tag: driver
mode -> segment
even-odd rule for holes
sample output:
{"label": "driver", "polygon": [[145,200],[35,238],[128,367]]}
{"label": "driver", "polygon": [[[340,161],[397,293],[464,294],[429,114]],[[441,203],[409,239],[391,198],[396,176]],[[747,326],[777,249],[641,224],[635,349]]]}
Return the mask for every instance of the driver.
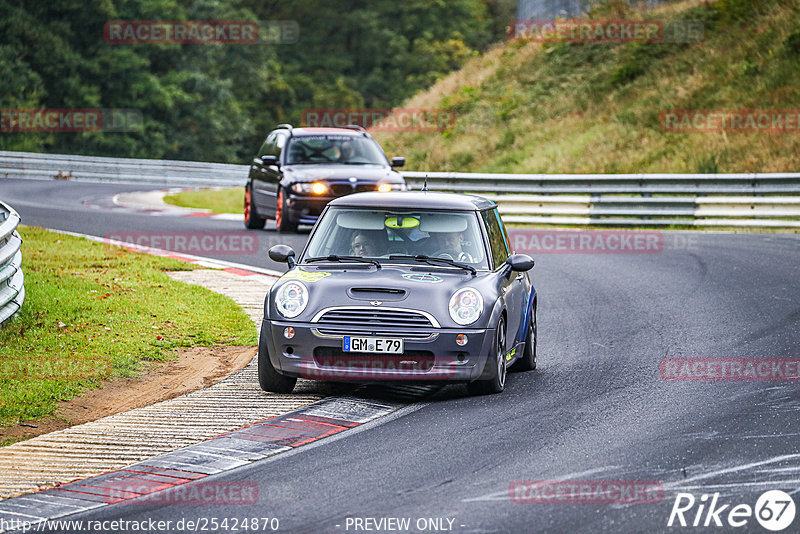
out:
{"label": "driver", "polygon": [[379,240],[377,236],[370,232],[366,231],[359,231],[354,234],[351,243],[351,251],[352,255],[362,257],[373,257],[382,254]]}
{"label": "driver", "polygon": [[445,232],[438,235],[438,247],[439,249],[436,254],[438,256],[449,255],[453,260],[473,263],[474,259],[470,253],[463,250],[463,243],[464,243],[462,234],[458,232]]}

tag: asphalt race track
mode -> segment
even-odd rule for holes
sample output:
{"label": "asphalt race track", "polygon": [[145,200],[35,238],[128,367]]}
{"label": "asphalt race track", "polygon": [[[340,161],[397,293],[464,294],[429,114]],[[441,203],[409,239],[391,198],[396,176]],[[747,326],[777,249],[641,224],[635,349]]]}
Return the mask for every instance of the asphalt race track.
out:
{"label": "asphalt race track", "polygon": [[[539,295],[539,370],[510,374],[505,393],[488,397],[468,397],[464,386],[450,386],[394,417],[203,481],[257,484],[257,503],[197,506],[177,503],[114,505],[64,519],[172,520],[240,518],[278,518],[280,532],[364,532],[386,518],[410,519],[411,531],[496,532],[766,532],[752,516],[743,527],[733,528],[727,522],[728,512],[739,503],[753,507],[766,490],[783,490],[800,503],[800,380],[671,381],[661,377],[661,360],[673,358],[800,358],[800,240],[798,235],[697,233],[665,235],[665,250],[656,254],[539,254],[533,276]],[[240,232],[242,223],[189,217],[154,216],[110,208],[109,197],[119,192],[141,190],[142,186],[0,179],[0,197],[19,211],[25,224],[99,235],[122,229],[149,232]],[[660,498],[637,504],[574,502],[563,498],[540,502],[510,497],[509,488],[517,481],[657,481],[664,492]],[[684,514],[688,523],[694,521],[702,495],[718,493],[718,505],[731,505],[719,516],[725,527],[667,527],[678,492],[692,493],[699,503]],[[265,254],[270,245],[284,241],[299,250],[306,236],[282,236],[271,227],[259,233],[259,253],[216,258],[280,270]],[[800,517],[785,532],[800,531]]]}

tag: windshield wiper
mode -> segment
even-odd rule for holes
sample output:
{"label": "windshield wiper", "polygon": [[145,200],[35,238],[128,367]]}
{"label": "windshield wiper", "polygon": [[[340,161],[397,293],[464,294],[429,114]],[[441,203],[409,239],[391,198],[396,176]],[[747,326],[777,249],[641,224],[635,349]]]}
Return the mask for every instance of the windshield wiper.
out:
{"label": "windshield wiper", "polygon": [[423,262],[432,265],[440,265],[442,264],[463,269],[470,271],[472,275],[476,275],[477,271],[474,267],[461,263],[457,262],[454,260],[443,258],[431,257],[424,255],[390,255],[388,259],[412,259],[419,262]]}
{"label": "windshield wiper", "polygon": [[308,258],[304,261],[308,263],[323,261],[336,262],[349,262],[347,261],[366,263],[375,265],[377,269],[381,269],[381,264],[377,260],[373,260],[360,257],[356,256],[348,256],[330,255],[326,257],[318,257]]}

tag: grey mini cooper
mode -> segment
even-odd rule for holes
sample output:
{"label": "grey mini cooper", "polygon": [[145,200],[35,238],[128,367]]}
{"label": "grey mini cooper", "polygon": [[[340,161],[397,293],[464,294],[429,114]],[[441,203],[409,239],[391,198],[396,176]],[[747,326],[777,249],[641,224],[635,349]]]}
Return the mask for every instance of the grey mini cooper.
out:
{"label": "grey mini cooper", "polygon": [[528,272],[535,263],[529,256],[511,253],[509,239],[495,203],[481,197],[433,192],[410,191],[383,193],[360,193],[333,200],[324,210],[299,258],[288,245],[272,246],[268,255],[275,261],[288,263],[289,270],[273,285],[266,298],[259,344],[259,382],[264,391],[287,393],[294,388],[297,378],[360,382],[464,382],[473,394],[498,393],[504,389],[507,368],[530,370],[536,368],[537,320],[537,296]]}

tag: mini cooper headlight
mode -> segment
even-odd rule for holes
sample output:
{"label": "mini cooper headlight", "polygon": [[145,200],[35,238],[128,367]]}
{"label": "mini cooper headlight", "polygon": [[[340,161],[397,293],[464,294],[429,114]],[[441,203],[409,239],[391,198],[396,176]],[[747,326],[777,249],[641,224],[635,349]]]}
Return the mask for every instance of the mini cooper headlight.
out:
{"label": "mini cooper headlight", "polygon": [[475,322],[481,315],[483,308],[483,300],[481,294],[476,289],[470,288],[464,288],[455,292],[450,299],[448,308],[451,318],[460,325],[467,325]]}
{"label": "mini cooper headlight", "polygon": [[275,298],[275,304],[277,309],[280,314],[287,318],[293,318],[299,315],[306,308],[308,301],[308,290],[301,282],[295,281],[291,281],[282,285],[277,291]]}

